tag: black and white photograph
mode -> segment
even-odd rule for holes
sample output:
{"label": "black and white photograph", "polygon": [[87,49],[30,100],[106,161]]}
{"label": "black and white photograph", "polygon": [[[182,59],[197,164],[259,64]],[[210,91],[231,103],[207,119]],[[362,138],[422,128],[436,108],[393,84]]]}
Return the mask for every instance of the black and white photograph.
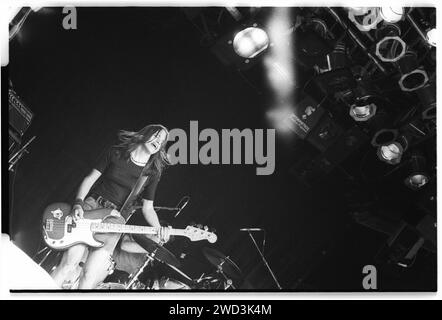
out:
{"label": "black and white photograph", "polygon": [[0,259],[8,264],[7,279],[9,292],[98,292],[104,296],[114,293],[268,292],[308,293],[325,292],[437,292],[436,57],[436,7],[431,5],[372,7],[304,6],[138,5],[62,5],[58,6],[24,7],[9,8],[8,62],[2,66],[2,143],[4,156],[2,194],[2,245],[9,252]]}

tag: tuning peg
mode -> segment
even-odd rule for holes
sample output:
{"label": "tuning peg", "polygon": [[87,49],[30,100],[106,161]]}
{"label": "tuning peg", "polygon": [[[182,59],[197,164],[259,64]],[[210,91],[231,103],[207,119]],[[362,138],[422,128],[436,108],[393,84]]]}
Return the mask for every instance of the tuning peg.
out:
{"label": "tuning peg", "polygon": [[210,228],[206,225],[204,227],[205,232],[206,231]]}
{"label": "tuning peg", "polygon": [[202,227],[202,224],[197,224],[196,226],[201,229],[202,229],[203,225]]}

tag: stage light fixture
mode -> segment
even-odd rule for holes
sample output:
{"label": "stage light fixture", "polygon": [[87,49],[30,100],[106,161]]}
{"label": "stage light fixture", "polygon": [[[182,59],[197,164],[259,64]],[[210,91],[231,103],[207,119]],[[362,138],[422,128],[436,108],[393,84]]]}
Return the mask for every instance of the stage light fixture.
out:
{"label": "stage light fixture", "polygon": [[240,56],[248,59],[253,58],[268,48],[270,41],[268,36],[266,32],[262,29],[255,27],[249,27],[239,32],[234,36],[233,43],[233,47],[235,52]]}
{"label": "stage light fixture", "polygon": [[404,8],[399,6],[391,6],[387,7],[381,7],[380,10],[380,15],[384,21],[391,23],[395,23],[400,21],[403,18],[404,14]]}
{"label": "stage light fixture", "polygon": [[410,188],[414,190],[419,189],[425,185],[429,182],[430,178],[426,171],[426,159],[422,154],[414,151],[410,158],[411,172],[404,181],[405,185]]}
{"label": "stage light fixture", "polygon": [[405,42],[400,38],[401,32],[400,28],[396,25],[387,23],[382,28],[377,30],[376,34],[376,38],[378,39],[375,50],[375,53],[382,61],[391,63],[399,60],[405,55],[407,46]]}
{"label": "stage light fixture", "polygon": [[377,26],[383,19],[380,13],[380,8],[374,7],[367,7],[363,11],[361,7],[356,10],[351,8],[348,13],[349,20],[353,22],[358,29],[363,32],[367,32],[377,28]]}
{"label": "stage light fixture", "polygon": [[427,42],[432,46],[436,47],[437,36],[437,32],[436,28],[431,28],[433,29],[428,30],[426,36]]}
{"label": "stage light fixture", "polygon": [[369,105],[361,106],[352,105],[350,109],[350,116],[356,121],[366,121],[368,120],[375,115],[376,110],[376,106],[372,104]]}
{"label": "stage light fixture", "polygon": [[404,150],[401,144],[397,142],[394,142],[389,144],[380,146],[378,148],[377,154],[379,158],[380,159],[385,162],[394,165],[400,163]]}
{"label": "stage light fixture", "polygon": [[405,182],[407,186],[408,186],[413,189],[417,189],[423,186],[428,183],[429,179],[426,175],[422,174],[413,174],[408,177],[407,178]]}
{"label": "stage light fixture", "polygon": [[351,105],[349,114],[355,121],[360,122],[367,121],[373,117],[376,113],[377,107],[375,103],[371,102],[368,98],[369,97],[365,97],[361,99],[359,99],[352,105]]}
{"label": "stage light fixture", "polygon": [[394,165],[400,163],[401,160],[404,153],[408,148],[410,144],[410,140],[412,139],[412,135],[410,131],[405,131],[393,142],[386,143],[379,146],[377,152],[379,159],[387,163]]}
{"label": "stage light fixture", "polygon": [[405,54],[397,63],[398,68],[401,74],[401,76],[398,83],[402,91],[407,92],[411,92],[419,89],[425,86],[429,80],[428,74],[423,68],[418,66],[417,57],[416,53],[408,50]]}

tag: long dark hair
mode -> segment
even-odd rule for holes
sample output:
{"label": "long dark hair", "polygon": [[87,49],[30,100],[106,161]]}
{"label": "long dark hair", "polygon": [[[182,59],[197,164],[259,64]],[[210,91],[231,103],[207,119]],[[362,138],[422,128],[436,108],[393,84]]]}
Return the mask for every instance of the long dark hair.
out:
{"label": "long dark hair", "polygon": [[166,166],[170,164],[167,154],[165,149],[169,133],[165,126],[158,124],[152,124],[146,126],[137,132],[122,130],[119,131],[118,136],[120,143],[116,147],[119,149],[121,157],[129,161],[131,152],[141,145],[146,143],[152,136],[160,131],[165,131],[166,135],[166,139],[161,144],[160,150],[154,154],[150,156],[149,160],[145,167],[144,172],[145,174],[152,175],[159,177]]}

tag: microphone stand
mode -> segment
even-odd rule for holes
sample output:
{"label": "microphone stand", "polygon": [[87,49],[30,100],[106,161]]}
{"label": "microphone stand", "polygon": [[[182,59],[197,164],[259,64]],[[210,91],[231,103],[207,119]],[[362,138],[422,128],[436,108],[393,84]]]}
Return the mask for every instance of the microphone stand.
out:
{"label": "microphone stand", "polygon": [[247,230],[248,233],[251,238],[265,265],[269,271],[277,286],[281,291],[282,289],[282,288],[279,283],[271,268],[268,263],[263,254],[259,248],[253,236],[250,231],[251,230]]}
{"label": "microphone stand", "polygon": [[175,211],[177,211],[181,208],[173,207],[169,207],[155,206],[154,209],[157,210]]}

